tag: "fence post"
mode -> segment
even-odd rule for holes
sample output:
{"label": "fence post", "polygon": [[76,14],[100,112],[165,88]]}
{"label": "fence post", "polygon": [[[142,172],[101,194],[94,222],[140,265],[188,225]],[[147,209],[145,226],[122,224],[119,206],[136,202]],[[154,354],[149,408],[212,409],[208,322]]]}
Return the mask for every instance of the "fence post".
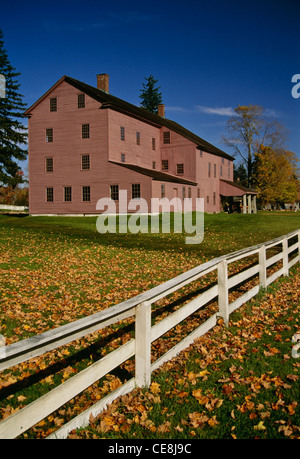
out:
{"label": "fence post", "polygon": [[267,283],[266,266],[266,248],[267,247],[263,246],[259,249],[259,283],[261,288],[265,288],[267,287]]}
{"label": "fence post", "polygon": [[222,260],[218,265],[218,296],[219,310],[219,314],[224,320],[225,325],[228,326],[229,322],[229,313],[228,290],[228,266],[227,260]]}
{"label": "fence post", "polygon": [[136,306],[135,332],[135,371],[136,387],[149,387],[151,383],[151,303],[144,302]]}
{"label": "fence post", "polygon": [[285,236],[282,242],[283,260],[283,276],[288,276],[289,274],[288,257],[288,240]]}

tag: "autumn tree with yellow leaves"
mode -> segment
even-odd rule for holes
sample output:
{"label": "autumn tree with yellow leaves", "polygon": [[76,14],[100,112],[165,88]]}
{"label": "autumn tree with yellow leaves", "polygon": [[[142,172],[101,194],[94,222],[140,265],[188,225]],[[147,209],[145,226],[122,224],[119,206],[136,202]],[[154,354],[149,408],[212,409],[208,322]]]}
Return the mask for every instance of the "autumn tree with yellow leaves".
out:
{"label": "autumn tree with yellow leaves", "polygon": [[254,174],[254,184],[258,193],[258,198],[261,202],[263,204],[269,203],[275,205],[283,202],[286,203],[291,203],[295,202],[299,188],[299,183],[297,175],[297,164],[298,160],[296,156],[293,152],[287,151],[282,149],[276,150],[261,144],[258,151],[255,155]]}

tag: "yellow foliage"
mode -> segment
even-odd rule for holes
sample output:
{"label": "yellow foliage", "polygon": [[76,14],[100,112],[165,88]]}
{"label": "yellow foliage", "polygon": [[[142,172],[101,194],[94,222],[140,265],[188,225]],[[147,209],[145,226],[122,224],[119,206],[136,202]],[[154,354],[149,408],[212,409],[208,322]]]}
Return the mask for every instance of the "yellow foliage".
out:
{"label": "yellow foliage", "polygon": [[297,170],[296,163],[297,159],[294,153],[287,151],[275,151],[268,147],[261,145],[259,151],[256,156],[256,171],[255,175],[256,181],[256,188],[258,192],[258,197],[265,203],[269,203],[273,204],[279,202],[293,203],[297,197],[298,189]]}

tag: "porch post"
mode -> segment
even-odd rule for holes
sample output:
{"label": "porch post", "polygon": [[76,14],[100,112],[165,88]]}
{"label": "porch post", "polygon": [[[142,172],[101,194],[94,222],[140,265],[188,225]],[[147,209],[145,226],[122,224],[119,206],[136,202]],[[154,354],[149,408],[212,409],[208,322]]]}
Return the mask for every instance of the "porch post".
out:
{"label": "porch post", "polygon": [[248,213],[251,214],[251,195],[248,195]]}
{"label": "porch post", "polygon": [[244,194],[243,197],[243,212],[244,214],[247,213],[247,207],[246,194]]}
{"label": "porch post", "polygon": [[256,197],[256,195],[253,195],[252,202],[253,213],[256,214],[257,212]]}

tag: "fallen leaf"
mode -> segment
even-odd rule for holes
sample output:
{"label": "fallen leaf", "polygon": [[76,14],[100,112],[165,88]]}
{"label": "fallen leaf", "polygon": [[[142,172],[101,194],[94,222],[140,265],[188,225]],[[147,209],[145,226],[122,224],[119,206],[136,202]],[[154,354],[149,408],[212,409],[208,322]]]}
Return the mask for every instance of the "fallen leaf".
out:
{"label": "fallen leaf", "polygon": [[258,423],[255,427],[254,425],[254,430],[266,430],[266,428],[263,423],[263,421],[260,421],[259,424]]}
{"label": "fallen leaf", "polygon": [[278,428],[278,432],[283,432],[284,435],[288,437],[293,433],[293,431],[289,426],[283,425]]}
{"label": "fallen leaf", "polygon": [[159,394],[160,392],[160,384],[156,383],[157,382],[152,382],[150,388],[151,393],[154,394]]}

